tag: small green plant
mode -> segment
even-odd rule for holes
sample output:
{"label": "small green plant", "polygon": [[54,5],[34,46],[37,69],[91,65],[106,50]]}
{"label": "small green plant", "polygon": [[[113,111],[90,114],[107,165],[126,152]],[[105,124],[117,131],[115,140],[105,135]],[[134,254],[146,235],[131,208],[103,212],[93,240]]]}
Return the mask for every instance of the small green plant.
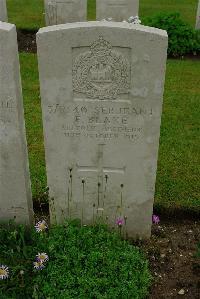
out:
{"label": "small green plant", "polygon": [[200,258],[200,241],[197,246],[197,250],[196,255],[197,258]]}
{"label": "small green plant", "polygon": [[160,13],[150,17],[142,19],[142,24],[153,27],[159,28],[167,31],[169,39],[168,50],[168,56],[182,56],[186,54],[195,54],[200,51],[200,32],[194,30],[191,25],[188,24],[180,18],[180,13]]}
{"label": "small green plant", "polygon": [[200,240],[197,245],[196,252],[194,254],[193,270],[193,272],[196,272],[198,276],[200,272]]}
{"label": "small green plant", "polygon": [[118,298],[131,299],[141,299],[146,297],[151,281],[151,276],[148,269],[148,263],[138,248],[132,246],[127,241],[121,240],[118,233],[109,232],[105,225],[85,226],[81,226],[78,222],[74,221],[61,226],[55,226],[48,229],[46,223],[40,221],[35,227],[35,229],[29,230],[23,226],[16,226],[12,224],[0,227],[0,264],[3,265],[2,270],[5,279],[0,280],[0,298],[6,299],[11,298],[35,298],[40,299],[47,298],[80,299],[99,298],[114,299]]}

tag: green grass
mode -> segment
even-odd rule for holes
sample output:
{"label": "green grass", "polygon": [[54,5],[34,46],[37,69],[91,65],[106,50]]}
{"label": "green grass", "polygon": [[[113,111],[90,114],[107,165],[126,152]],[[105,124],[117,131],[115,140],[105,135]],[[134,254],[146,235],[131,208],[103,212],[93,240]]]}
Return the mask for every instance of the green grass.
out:
{"label": "green grass", "polygon": [[96,20],[96,1],[92,0],[88,0],[88,20]]}
{"label": "green grass", "polygon": [[197,6],[198,0],[140,0],[140,12],[139,14],[141,18],[151,16],[157,13],[162,12],[179,12],[182,18],[193,26],[195,25],[196,21]]}
{"label": "green grass", "polygon": [[27,139],[29,154],[31,178],[32,184],[33,196],[38,197],[42,193],[43,193],[46,186],[45,165],[43,138],[42,123],[40,100],[39,82],[37,64],[37,57],[33,54],[29,54],[21,53],[20,55],[21,71],[23,91],[24,101],[25,119],[26,123]]}
{"label": "green grass", "polygon": [[44,0],[7,0],[8,18],[8,22],[16,24],[17,28],[31,30],[36,30],[39,28],[44,27],[45,24],[44,19]]}
{"label": "green grass", "polygon": [[[35,30],[39,28],[44,26],[44,0],[7,0],[8,14],[10,23],[15,23],[18,28],[24,29]],[[140,18],[150,16],[158,12],[170,12],[175,11],[180,12],[182,18],[194,26],[196,18],[197,6],[197,0],[140,0]],[[88,20],[95,20],[95,0],[88,0]]]}
{"label": "green grass", "polygon": [[[200,68],[200,61],[180,60],[168,60],[167,67],[166,82],[164,100],[164,109],[162,121],[159,158],[156,189],[156,206],[166,208],[184,208],[200,210],[200,173],[199,169],[200,155],[199,146],[200,148],[199,136],[200,120],[199,122],[200,108],[200,78],[199,74]],[[36,55],[32,54],[20,54],[23,87],[25,107],[25,114],[27,131],[33,194],[35,198],[45,189],[46,185],[44,154],[42,131],[38,76]]]}
{"label": "green grass", "polygon": [[[5,299],[26,299],[33,298],[42,299],[46,298],[65,299],[112,299],[116,298],[127,299],[142,299],[146,298],[151,281],[151,276],[148,267],[148,262],[138,248],[131,245],[128,242],[121,240],[118,233],[110,232],[102,225],[90,227],[82,227],[74,222],[59,226],[51,227],[47,233],[37,233],[32,230],[27,230],[23,226],[17,227],[10,225],[0,227],[0,259],[3,264],[9,266],[10,277],[6,280],[0,280],[0,298]],[[49,261],[44,262],[45,268],[42,270],[33,270],[33,263],[37,254],[43,252],[49,256]],[[19,273],[23,270],[23,274]]]}
{"label": "green grass", "polygon": [[167,67],[166,81],[164,99],[164,108],[162,120],[160,146],[156,190],[156,204],[162,207],[183,208],[188,208],[195,209],[200,211],[200,170],[199,166],[200,160],[200,117],[199,119],[200,111],[200,61],[194,61],[168,60]]}

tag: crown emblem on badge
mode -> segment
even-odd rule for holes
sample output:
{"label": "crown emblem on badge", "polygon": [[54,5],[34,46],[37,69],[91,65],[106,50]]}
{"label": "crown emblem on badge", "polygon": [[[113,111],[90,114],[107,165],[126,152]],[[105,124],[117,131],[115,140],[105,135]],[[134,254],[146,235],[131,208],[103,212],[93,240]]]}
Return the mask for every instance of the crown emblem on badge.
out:
{"label": "crown emblem on badge", "polygon": [[99,38],[91,44],[90,51],[88,51],[78,55],[75,59],[73,65],[73,91],[82,94],[89,98],[103,100],[109,100],[115,99],[121,94],[128,94],[130,89],[130,66],[129,62],[123,54],[114,50],[111,44],[102,37],[104,36],[99,36]]}
{"label": "crown emblem on badge", "polygon": [[111,51],[112,47],[110,43],[108,41],[104,40],[103,36],[99,36],[98,40],[97,40],[90,46],[91,52],[95,54],[98,53],[100,55],[104,55],[105,53],[107,54]]}

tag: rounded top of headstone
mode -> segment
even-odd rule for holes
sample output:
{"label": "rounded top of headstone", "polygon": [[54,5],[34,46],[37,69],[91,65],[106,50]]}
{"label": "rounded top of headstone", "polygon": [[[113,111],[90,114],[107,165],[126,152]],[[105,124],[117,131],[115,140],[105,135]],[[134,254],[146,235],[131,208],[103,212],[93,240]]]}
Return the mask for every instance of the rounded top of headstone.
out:
{"label": "rounded top of headstone", "polygon": [[166,31],[161,29],[146,26],[137,24],[133,24],[126,22],[117,22],[97,21],[91,21],[87,22],[81,22],[69,23],[51,26],[40,28],[37,34],[38,35],[58,31],[74,29],[87,28],[95,28],[93,27],[100,28],[98,27],[104,28],[102,27],[111,28],[128,29],[143,32],[145,32],[158,35],[165,37],[167,37],[168,36]]}

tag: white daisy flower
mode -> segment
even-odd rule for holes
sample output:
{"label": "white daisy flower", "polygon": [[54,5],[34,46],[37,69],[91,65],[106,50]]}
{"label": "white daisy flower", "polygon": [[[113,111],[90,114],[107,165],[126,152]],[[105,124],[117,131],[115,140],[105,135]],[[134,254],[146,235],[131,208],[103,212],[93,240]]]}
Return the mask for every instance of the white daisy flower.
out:
{"label": "white daisy flower", "polygon": [[48,255],[45,253],[38,253],[36,256],[36,261],[43,263],[48,261],[49,259]]}
{"label": "white daisy flower", "polygon": [[43,220],[41,222],[40,220],[37,224],[36,222],[35,228],[37,232],[42,232],[48,229],[48,227],[47,223]]}
{"label": "white daisy flower", "polygon": [[9,277],[9,268],[8,267],[4,265],[0,265],[0,278],[1,280],[6,279]]}
{"label": "white daisy flower", "polygon": [[38,261],[37,261],[33,263],[34,267],[34,269],[39,270],[41,270],[45,268],[44,264],[42,262]]}

